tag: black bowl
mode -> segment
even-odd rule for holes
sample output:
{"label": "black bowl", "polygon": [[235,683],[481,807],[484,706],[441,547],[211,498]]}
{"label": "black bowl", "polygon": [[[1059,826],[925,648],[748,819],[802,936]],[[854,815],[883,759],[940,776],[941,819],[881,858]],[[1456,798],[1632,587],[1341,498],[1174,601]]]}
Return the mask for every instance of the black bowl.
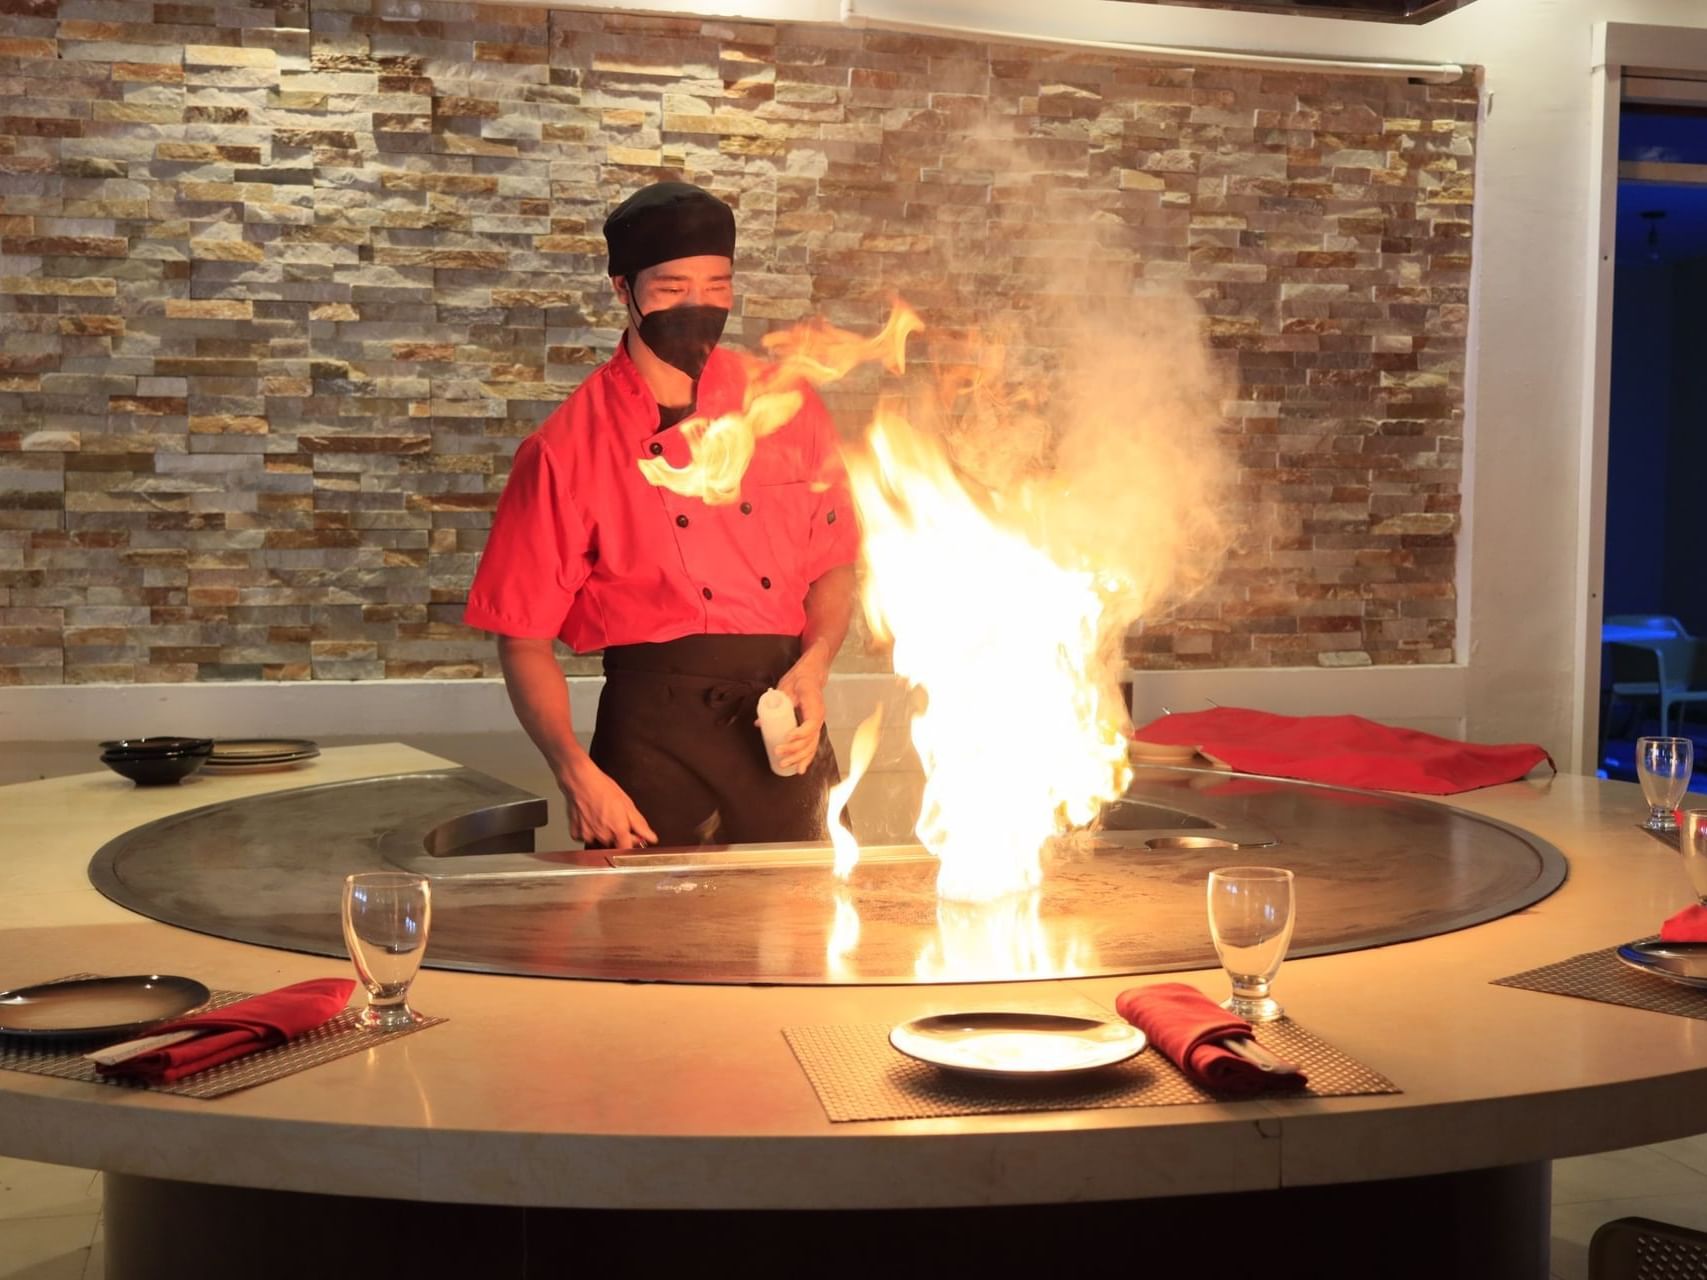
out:
{"label": "black bowl", "polygon": [[154,786],[175,784],[200,769],[207,759],[207,753],[148,756],[127,756],[122,754],[102,753],[101,760],[111,769],[141,786]]}
{"label": "black bowl", "polygon": [[100,744],[106,754],[134,758],[189,754],[208,756],[213,748],[213,738],[157,736],[105,741]]}

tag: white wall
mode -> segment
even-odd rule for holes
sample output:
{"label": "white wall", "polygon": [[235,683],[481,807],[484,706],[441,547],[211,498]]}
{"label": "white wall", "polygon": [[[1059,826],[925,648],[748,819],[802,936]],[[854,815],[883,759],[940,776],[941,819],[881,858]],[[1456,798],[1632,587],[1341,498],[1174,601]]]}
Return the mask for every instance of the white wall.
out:
{"label": "white wall", "polygon": [[[1421,27],[1190,9],[1098,0],[882,0],[883,11],[926,22],[1089,39],[1354,57],[1481,64],[1492,101],[1481,134],[1474,249],[1475,267],[1466,506],[1462,667],[1375,672],[1286,671],[1139,675],[1136,698],[1141,714],[1162,701],[1184,710],[1211,698],[1280,710],[1348,711],[1443,729],[1459,726],[1478,741],[1539,741],[1565,765],[1572,744],[1579,466],[1585,348],[1583,316],[1589,247],[1590,43],[1593,23],[1615,21],[1707,28],[1707,5],[1700,0],[1483,0]],[[118,690],[0,691],[0,740],[62,737],[88,723],[83,704],[108,707],[121,696],[199,700],[211,694],[248,704],[275,698],[282,709],[313,692],[216,688],[121,695]],[[833,0],[727,0],[699,3],[653,0],[621,7],[824,21],[840,13]],[[386,696],[448,708],[464,698],[502,719],[501,692],[425,692],[406,683]],[[368,703],[334,695],[318,703],[323,710]],[[274,719],[264,732],[288,732]],[[341,731],[316,721],[322,735]]]}

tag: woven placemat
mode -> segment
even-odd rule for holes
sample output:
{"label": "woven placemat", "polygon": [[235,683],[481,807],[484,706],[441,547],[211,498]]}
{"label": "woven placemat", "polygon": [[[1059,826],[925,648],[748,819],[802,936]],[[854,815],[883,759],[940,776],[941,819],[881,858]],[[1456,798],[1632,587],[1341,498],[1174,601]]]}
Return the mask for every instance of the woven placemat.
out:
{"label": "woven placemat", "polygon": [[[1618,960],[1615,947],[1577,955],[1565,960],[1494,980],[1493,984],[1626,1006],[1635,1008],[1707,1020],[1707,989],[1694,988],[1638,971]],[[1656,942],[1657,936],[1638,940]]]}
{"label": "woven placemat", "polygon": [[[889,1027],[879,1024],[784,1028],[784,1036],[832,1122],[913,1119],[1000,1113],[1188,1104],[1231,1100],[1195,1086],[1160,1052],[1151,1047],[1127,1062],[1061,1080],[1011,1081],[959,1075],[907,1057],[888,1044]],[[1285,1019],[1258,1027],[1255,1039],[1278,1056],[1302,1064],[1310,1080],[1305,1088],[1265,1097],[1342,1096],[1399,1093],[1395,1084]]]}
{"label": "woven placemat", "polygon": [[[0,1039],[0,1068],[115,1087],[140,1089],[202,1099],[210,1099],[272,1081],[447,1021],[441,1017],[424,1017],[415,1025],[394,1029],[368,1028],[357,1021],[362,1010],[353,1008],[284,1044],[260,1051],[167,1084],[150,1084],[134,1080],[102,1077],[83,1055],[100,1042]],[[216,1009],[249,997],[252,993],[217,990],[194,1013]],[[78,973],[58,981],[97,976]]]}

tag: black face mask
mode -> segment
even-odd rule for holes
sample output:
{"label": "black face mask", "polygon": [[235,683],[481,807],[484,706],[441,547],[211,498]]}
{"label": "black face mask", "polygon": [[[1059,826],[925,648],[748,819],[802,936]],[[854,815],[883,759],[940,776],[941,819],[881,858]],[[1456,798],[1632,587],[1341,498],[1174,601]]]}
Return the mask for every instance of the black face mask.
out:
{"label": "black face mask", "polygon": [[722,333],[729,314],[728,309],[707,305],[688,305],[684,304],[651,312],[639,318],[638,334],[647,347],[662,360],[697,381]]}

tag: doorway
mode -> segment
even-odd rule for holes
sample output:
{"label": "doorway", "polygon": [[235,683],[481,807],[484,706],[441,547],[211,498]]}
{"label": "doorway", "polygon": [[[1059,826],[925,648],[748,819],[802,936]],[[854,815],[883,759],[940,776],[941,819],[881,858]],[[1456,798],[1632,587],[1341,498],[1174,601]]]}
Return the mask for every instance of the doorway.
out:
{"label": "doorway", "polygon": [[[1698,536],[1700,476],[1707,476],[1707,370],[1698,354],[1707,348],[1707,224],[1707,81],[1666,81],[1673,101],[1634,100],[1627,80],[1619,121],[1610,390],[1607,447],[1603,601],[1602,720],[1597,771],[1606,777],[1635,781],[1635,740],[1640,736],[1667,733],[1695,738],[1698,758],[1707,747],[1707,600]],[[1704,701],[1663,704],[1658,692],[1662,674],[1666,685],[1700,689]],[[1692,789],[1707,790],[1707,769],[1701,770]]]}
{"label": "doorway", "polygon": [[[1665,684],[1698,684],[1707,696],[1707,638],[1707,599],[1694,585],[1704,575],[1690,549],[1701,500],[1692,481],[1707,462],[1707,372],[1695,354],[1707,340],[1707,326],[1693,302],[1707,285],[1707,31],[1610,23],[1596,27],[1590,176],[1591,235],[1585,340],[1585,415],[1580,495],[1576,766],[1584,772],[1634,780],[1634,739],[1661,729],[1658,649],[1666,652]],[[1682,715],[1707,749],[1706,698]],[[1679,707],[1670,706],[1666,727],[1676,732]],[[1707,790],[1707,766],[1697,787]]]}

